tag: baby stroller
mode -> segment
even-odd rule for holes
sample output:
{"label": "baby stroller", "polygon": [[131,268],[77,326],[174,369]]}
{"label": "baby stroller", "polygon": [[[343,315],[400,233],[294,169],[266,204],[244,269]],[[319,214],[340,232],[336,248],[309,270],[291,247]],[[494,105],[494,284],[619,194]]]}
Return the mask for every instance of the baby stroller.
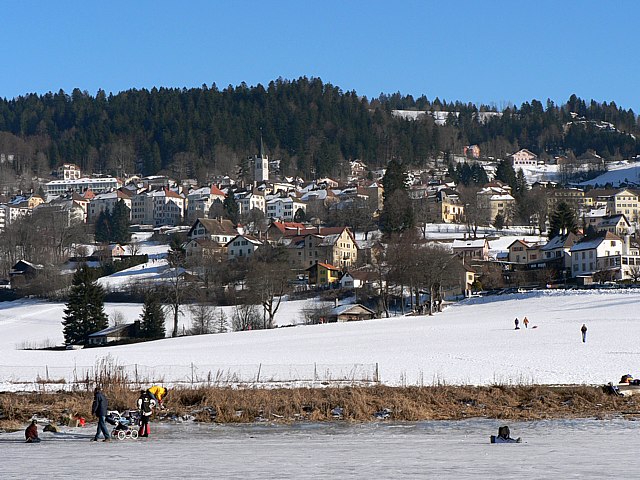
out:
{"label": "baby stroller", "polygon": [[122,414],[117,411],[109,411],[105,419],[110,424],[114,425],[111,436],[120,440],[128,439],[135,439],[138,437],[137,422],[135,417],[131,411]]}

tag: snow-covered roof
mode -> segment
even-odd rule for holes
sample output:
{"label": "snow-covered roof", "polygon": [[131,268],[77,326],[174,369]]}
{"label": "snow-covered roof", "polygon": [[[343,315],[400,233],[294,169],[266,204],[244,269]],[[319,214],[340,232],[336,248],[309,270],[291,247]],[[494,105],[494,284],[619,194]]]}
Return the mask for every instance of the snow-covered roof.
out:
{"label": "snow-covered roof", "polygon": [[558,249],[571,247],[579,239],[576,235],[571,232],[565,235],[557,235],[548,241],[540,250],[549,251]]}
{"label": "snow-covered roof", "polygon": [[605,235],[600,235],[591,239],[587,239],[577,243],[572,246],[570,250],[571,252],[578,251],[582,251],[586,250],[595,249],[605,240],[622,241],[619,237],[607,231]]}
{"label": "snow-covered roof", "polygon": [[453,241],[452,247],[453,249],[460,248],[484,248],[488,241],[484,238],[480,239],[470,240],[461,240],[457,239]]}

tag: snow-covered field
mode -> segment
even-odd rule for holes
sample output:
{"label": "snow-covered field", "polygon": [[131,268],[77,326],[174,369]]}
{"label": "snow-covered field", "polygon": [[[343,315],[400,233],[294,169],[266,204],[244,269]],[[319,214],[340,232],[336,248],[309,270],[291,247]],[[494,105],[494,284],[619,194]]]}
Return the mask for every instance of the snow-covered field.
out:
{"label": "snow-covered field", "polygon": [[136,441],[89,442],[96,425],[55,434],[44,433],[42,443],[25,445],[22,432],[0,435],[0,447],[4,454],[1,469],[3,478],[133,478],[181,474],[182,478],[267,479],[309,479],[322,478],[367,479],[445,478],[464,479],[509,478],[563,479],[568,478],[607,478],[614,475],[634,479],[639,463],[637,453],[640,443],[639,422],[582,420],[510,423],[512,435],[521,436],[526,444],[492,445],[488,440],[501,423],[494,420],[471,420],[458,422],[380,423],[357,425],[335,423],[329,424],[215,426],[191,424],[152,424],[152,437]]}
{"label": "snow-covered field", "polygon": [[[445,383],[478,385],[495,383],[598,384],[617,380],[625,373],[638,374],[640,326],[635,308],[640,300],[640,290],[545,291],[471,299],[451,306],[435,316],[396,317],[359,322],[318,325],[178,338],[115,347],[62,351],[22,350],[26,342],[34,346],[46,343],[62,344],[61,318],[64,305],[27,301],[0,303],[0,391],[17,389],[12,381],[44,376],[45,367],[50,378],[69,378],[83,366],[92,366],[105,356],[122,365],[152,366],[158,371],[182,367],[240,370],[244,367],[262,365],[272,370],[291,370],[291,366],[320,364],[335,367],[358,364],[378,364],[380,380],[388,385]],[[277,322],[281,325],[301,317],[300,310],[306,302],[284,302]],[[130,319],[139,315],[140,305],[108,304],[107,311],[120,310]],[[526,316],[530,319],[529,329],[514,330],[514,319]],[[580,333],[582,322],[588,326],[587,343],[582,343]]]}
{"label": "snow-covered field", "polygon": [[602,187],[607,184],[613,185],[613,187],[617,187],[621,184],[640,184],[640,165],[636,163],[629,163],[624,161],[608,167],[609,171],[591,180],[580,183],[581,186],[598,186]]}

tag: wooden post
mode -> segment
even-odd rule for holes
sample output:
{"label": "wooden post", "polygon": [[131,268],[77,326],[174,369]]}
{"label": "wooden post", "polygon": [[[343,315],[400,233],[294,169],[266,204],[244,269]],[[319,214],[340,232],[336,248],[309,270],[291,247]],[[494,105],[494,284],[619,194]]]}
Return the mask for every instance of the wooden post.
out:
{"label": "wooden post", "polygon": [[374,379],[375,383],[379,383],[380,382],[379,377],[379,367],[378,362],[376,362],[375,367],[375,374]]}
{"label": "wooden post", "polygon": [[259,383],[260,376],[261,370],[261,364],[260,362],[259,366],[256,379],[256,383]]}

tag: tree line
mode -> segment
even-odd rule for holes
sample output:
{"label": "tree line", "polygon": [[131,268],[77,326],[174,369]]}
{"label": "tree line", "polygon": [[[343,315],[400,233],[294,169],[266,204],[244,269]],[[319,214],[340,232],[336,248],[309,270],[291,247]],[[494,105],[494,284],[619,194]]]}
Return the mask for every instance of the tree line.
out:
{"label": "tree line", "polygon": [[[280,159],[281,174],[301,174],[305,177],[330,175],[338,177],[346,176],[349,159],[361,159],[373,166],[384,166],[392,157],[417,167],[443,152],[461,152],[464,145],[479,144],[483,154],[501,158],[521,148],[526,148],[543,157],[570,150],[577,156],[592,148],[606,158],[640,154],[634,135],[639,134],[638,118],[632,110],[619,107],[613,102],[587,102],[573,95],[562,105],[534,100],[505,108],[501,114],[480,123],[478,113],[492,109],[487,106],[403,96],[398,93],[369,99],[315,78],[302,77],[295,80],[276,79],[266,86],[242,84],[221,89],[215,85],[186,89],[167,88],[133,89],[109,95],[100,89],[94,96],[75,88],[70,94],[63,91],[41,95],[34,94],[0,100],[0,153],[13,155],[11,162],[0,163],[0,180],[7,186],[28,188],[33,176],[43,177],[63,162],[75,162],[85,171],[115,174],[132,173],[155,174],[164,172],[179,178],[196,178],[203,182],[213,174],[234,172],[243,157],[258,152],[261,135],[272,158]],[[439,126],[427,115],[414,122],[394,116],[391,111],[397,108],[458,112],[450,116],[444,126]],[[618,130],[606,129],[591,122],[611,122]]]}

